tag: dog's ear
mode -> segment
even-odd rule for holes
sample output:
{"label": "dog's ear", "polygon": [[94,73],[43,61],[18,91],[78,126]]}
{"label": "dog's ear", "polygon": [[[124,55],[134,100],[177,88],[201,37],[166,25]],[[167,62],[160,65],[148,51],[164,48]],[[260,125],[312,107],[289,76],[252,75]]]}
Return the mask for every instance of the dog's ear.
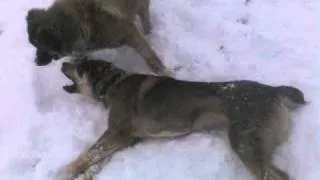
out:
{"label": "dog's ear", "polygon": [[38,39],[41,44],[42,45],[46,47],[44,48],[51,50],[55,52],[61,52],[62,48],[62,43],[60,35],[56,32],[58,31],[46,25],[41,26],[43,27],[39,27],[36,34]]}

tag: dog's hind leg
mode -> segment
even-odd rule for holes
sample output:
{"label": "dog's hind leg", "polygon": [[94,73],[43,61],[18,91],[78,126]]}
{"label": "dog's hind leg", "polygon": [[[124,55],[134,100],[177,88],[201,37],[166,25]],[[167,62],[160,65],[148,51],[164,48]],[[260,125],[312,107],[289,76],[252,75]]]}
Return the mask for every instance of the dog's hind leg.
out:
{"label": "dog's hind leg", "polygon": [[140,18],[141,22],[144,32],[145,36],[146,35],[150,33],[152,28],[151,26],[149,10],[149,4],[150,4],[149,0],[143,0],[143,4],[138,11],[138,15]]}
{"label": "dog's hind leg", "polygon": [[106,131],[99,139],[96,144],[95,144],[87,151],[82,154],[75,160],[64,168],[59,176],[61,176],[60,180],[71,180],[87,170],[89,168],[94,165],[97,165],[96,170],[90,172],[85,174],[89,179],[100,171],[105,163],[100,163],[106,159],[110,159],[113,154],[117,151],[121,150],[137,143],[138,139],[133,137],[121,134],[114,132]]}
{"label": "dog's hind leg", "polygon": [[240,129],[232,126],[229,130],[229,138],[232,148],[245,165],[252,173],[255,176],[256,180],[290,180],[287,174],[273,165],[271,163],[272,154],[274,147],[270,147],[266,148],[265,141],[260,137],[259,133],[260,129],[242,130],[238,130]]}

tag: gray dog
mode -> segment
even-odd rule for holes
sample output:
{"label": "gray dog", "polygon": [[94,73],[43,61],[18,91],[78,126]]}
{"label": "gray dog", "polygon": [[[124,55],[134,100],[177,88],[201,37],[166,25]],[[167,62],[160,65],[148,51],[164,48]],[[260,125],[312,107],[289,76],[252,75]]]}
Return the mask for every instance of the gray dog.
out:
{"label": "gray dog", "polygon": [[85,56],[87,52],[107,48],[115,48],[126,45],[131,47],[142,56],[153,71],[158,74],[172,76],[173,74],[165,68],[163,64],[139,31],[134,23],[136,15],[140,16],[141,23],[145,34],[149,34],[151,30],[151,26],[149,16],[149,0],[56,0],[47,10],[43,9],[32,9],[28,11],[27,18],[27,27],[29,42],[37,48],[36,61],[36,65],[45,65],[51,62],[52,59],[58,59],[63,56],[70,55]]}
{"label": "gray dog", "polygon": [[[136,144],[147,138],[174,138],[184,136],[194,132],[208,132],[212,130],[227,130],[230,143],[233,150],[258,180],[289,180],[288,174],[271,163],[272,155],[276,147],[287,138],[290,131],[290,116],[292,111],[305,104],[304,95],[300,90],[289,86],[281,86],[275,87],[251,81],[211,82],[213,83],[183,81],[165,77],[129,73],[117,68],[110,63],[98,60],[89,60],[76,63],[63,63],[62,71],[74,84],[63,86],[68,93],[81,93],[103,102],[106,106],[110,107],[109,122],[108,128],[95,144],[71,163],[59,171],[60,180],[70,180],[82,173],[85,175],[86,179],[91,179],[93,175],[99,172],[115,152]],[[96,164],[96,169],[92,168]]]}

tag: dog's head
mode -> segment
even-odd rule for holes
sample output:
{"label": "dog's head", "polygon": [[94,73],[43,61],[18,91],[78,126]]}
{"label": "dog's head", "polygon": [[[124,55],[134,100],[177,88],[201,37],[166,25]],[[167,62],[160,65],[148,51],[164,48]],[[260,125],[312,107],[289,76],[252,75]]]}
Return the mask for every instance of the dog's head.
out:
{"label": "dog's head", "polygon": [[29,10],[26,18],[27,20],[27,27],[29,42],[36,47],[44,51],[50,52],[54,52],[56,53],[61,52],[62,48],[62,38],[60,28],[56,21],[55,23],[57,17],[53,17],[53,14],[48,12],[47,10],[41,9],[32,9],[30,10]]}
{"label": "dog's head", "polygon": [[31,44],[36,47],[38,52],[41,52],[40,57],[37,53],[37,59],[36,61],[37,65],[45,65],[51,62],[51,58],[63,54],[65,43],[71,40],[72,33],[68,32],[72,23],[68,17],[62,12],[57,10],[55,11],[51,10],[39,9],[33,9],[29,10],[26,18],[27,22],[28,39]]}
{"label": "dog's head", "polygon": [[95,93],[100,87],[103,82],[104,78],[109,76],[108,75],[116,68],[110,63],[105,61],[99,60],[81,60],[75,63],[70,63],[64,62],[62,65],[61,71],[62,71],[64,75],[72,81],[72,84],[63,86],[63,89],[69,93],[78,93],[89,96],[94,97],[95,97],[100,94]]}

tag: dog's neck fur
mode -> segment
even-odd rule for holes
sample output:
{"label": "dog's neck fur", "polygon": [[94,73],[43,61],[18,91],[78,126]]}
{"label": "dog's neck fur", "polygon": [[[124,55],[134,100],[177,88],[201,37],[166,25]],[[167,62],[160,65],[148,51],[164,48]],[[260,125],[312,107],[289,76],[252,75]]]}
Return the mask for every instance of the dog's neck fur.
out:
{"label": "dog's neck fur", "polygon": [[95,98],[100,101],[102,101],[112,88],[116,86],[118,84],[124,79],[131,74],[127,72],[113,66],[110,68],[105,69],[103,73],[94,80],[93,80],[92,84],[93,90],[92,90],[94,98]]}

